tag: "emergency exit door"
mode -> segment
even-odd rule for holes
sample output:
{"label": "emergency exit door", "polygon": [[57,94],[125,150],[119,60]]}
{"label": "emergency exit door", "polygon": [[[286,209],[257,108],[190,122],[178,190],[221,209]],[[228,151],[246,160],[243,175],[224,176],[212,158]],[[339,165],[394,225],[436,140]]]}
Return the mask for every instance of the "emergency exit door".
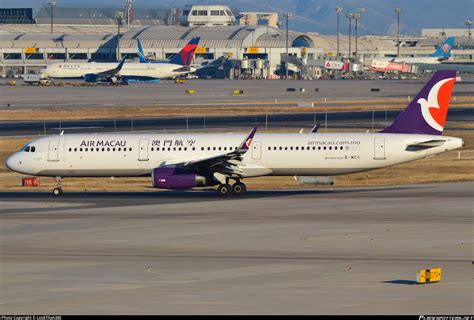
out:
{"label": "emergency exit door", "polygon": [[385,152],[385,138],[381,137],[377,137],[379,138],[375,138],[374,145],[374,159],[377,160],[384,160],[386,159]]}
{"label": "emergency exit door", "polygon": [[49,141],[48,154],[48,161],[55,162],[59,161],[59,144],[60,140],[51,140]]}
{"label": "emergency exit door", "polygon": [[138,160],[141,161],[148,161],[149,159],[148,150],[149,140],[147,139],[140,139],[139,144],[139,156]]}

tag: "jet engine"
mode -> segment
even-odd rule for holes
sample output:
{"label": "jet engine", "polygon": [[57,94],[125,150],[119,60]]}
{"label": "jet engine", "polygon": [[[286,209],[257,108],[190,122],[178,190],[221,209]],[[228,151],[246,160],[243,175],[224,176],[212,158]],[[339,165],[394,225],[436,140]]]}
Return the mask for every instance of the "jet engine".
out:
{"label": "jet engine", "polygon": [[157,168],[152,171],[152,179],[153,187],[160,189],[190,189],[196,187],[203,187],[207,186],[207,179],[203,176],[199,175],[192,171],[187,169],[171,167],[164,168]]}
{"label": "jet engine", "polygon": [[97,74],[85,74],[84,77],[85,82],[88,83],[94,83],[98,82],[98,78]]}

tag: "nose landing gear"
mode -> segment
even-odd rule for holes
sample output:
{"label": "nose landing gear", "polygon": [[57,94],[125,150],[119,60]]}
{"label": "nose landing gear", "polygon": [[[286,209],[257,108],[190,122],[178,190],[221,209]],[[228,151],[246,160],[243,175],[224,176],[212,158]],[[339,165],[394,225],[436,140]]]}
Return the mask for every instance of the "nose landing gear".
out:
{"label": "nose landing gear", "polygon": [[53,195],[58,196],[62,195],[63,193],[62,186],[63,178],[61,177],[57,177],[55,178],[56,184],[56,188],[53,189]]}

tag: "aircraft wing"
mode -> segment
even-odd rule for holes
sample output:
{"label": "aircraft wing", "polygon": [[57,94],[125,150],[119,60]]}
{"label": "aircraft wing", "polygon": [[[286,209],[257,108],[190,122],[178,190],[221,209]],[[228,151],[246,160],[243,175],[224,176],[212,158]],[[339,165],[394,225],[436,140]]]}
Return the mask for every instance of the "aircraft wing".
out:
{"label": "aircraft wing", "polygon": [[101,72],[96,74],[99,77],[104,77],[109,78],[117,75],[121,70],[125,62],[125,56],[116,67],[112,69]]}
{"label": "aircraft wing", "polygon": [[242,142],[238,148],[228,153],[211,157],[195,160],[178,164],[176,166],[188,168],[198,170],[200,171],[217,172],[226,176],[237,176],[241,177],[243,173],[238,167],[242,160],[242,156],[250,149],[253,139],[257,130],[257,127],[254,127],[248,135]]}

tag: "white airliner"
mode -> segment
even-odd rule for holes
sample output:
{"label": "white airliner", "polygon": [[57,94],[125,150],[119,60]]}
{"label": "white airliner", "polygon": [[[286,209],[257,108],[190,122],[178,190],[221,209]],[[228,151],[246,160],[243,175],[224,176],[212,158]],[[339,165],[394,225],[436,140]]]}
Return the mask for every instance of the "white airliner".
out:
{"label": "white airliner", "polygon": [[135,80],[138,81],[152,81],[157,79],[172,78],[195,72],[197,70],[189,65],[192,60],[199,42],[201,38],[193,38],[185,47],[168,62],[152,63],[142,63],[143,52],[140,44],[139,55],[141,63],[133,62],[126,62],[123,60],[119,63],[79,62],[57,62],[49,64],[39,72],[44,76],[50,78],[83,78],[87,82],[107,81],[116,82],[119,80],[127,82]]}
{"label": "white airliner", "polygon": [[407,57],[385,58],[381,58],[373,59],[374,61],[393,62],[397,63],[418,64],[438,64],[444,61],[449,60],[451,56],[451,52],[454,45],[455,39],[454,37],[449,37],[439,46],[435,52],[428,57]]}
{"label": "white airliner", "polygon": [[[463,147],[464,142],[461,138],[442,136],[445,121],[456,75],[454,71],[438,71],[390,127],[378,133],[257,133],[256,127],[248,134],[149,134],[78,134],[46,136],[33,140],[7,160],[7,167],[14,171],[29,175],[56,177],[58,185],[54,190],[55,195],[62,194],[61,183],[63,177],[130,177],[151,176],[153,187],[161,189],[188,189],[196,187],[216,186],[219,193],[224,195],[245,193],[246,188],[242,181],[247,178],[263,176],[328,176],[361,172],[395,165],[435,155]],[[235,181],[232,186],[228,183]]]}
{"label": "white airliner", "polygon": [[[134,62],[126,62],[116,74],[110,75],[119,78],[128,80],[132,79],[141,80],[146,80],[170,78],[174,78],[186,74],[194,72],[196,69],[192,67],[166,63],[154,64],[146,64]],[[91,79],[96,75],[107,72],[116,68],[118,63],[79,62],[57,62],[48,65],[46,68],[41,70],[41,74],[50,78],[83,78],[87,80],[88,74]]]}

